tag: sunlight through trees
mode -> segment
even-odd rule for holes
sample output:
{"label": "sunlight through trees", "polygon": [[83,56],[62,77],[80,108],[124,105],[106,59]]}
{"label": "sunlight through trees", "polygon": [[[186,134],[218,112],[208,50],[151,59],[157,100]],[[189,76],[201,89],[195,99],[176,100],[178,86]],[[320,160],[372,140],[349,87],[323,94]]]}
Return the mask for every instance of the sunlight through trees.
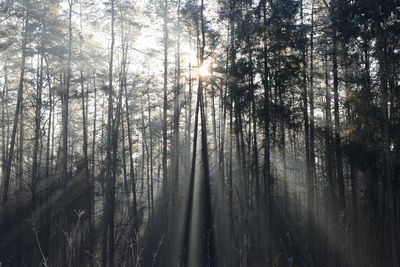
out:
{"label": "sunlight through trees", "polygon": [[225,267],[267,266],[400,267],[400,3],[396,0],[141,0],[0,0],[0,266],[42,266]]}

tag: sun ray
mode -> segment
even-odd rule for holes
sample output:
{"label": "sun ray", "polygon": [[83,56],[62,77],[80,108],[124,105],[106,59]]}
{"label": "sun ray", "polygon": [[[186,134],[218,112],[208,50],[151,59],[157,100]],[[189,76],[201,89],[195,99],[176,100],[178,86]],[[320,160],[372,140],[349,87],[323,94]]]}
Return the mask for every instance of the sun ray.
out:
{"label": "sun ray", "polygon": [[210,68],[208,63],[205,62],[200,66],[199,71],[199,75],[203,77],[207,77],[210,76],[210,70],[209,70]]}

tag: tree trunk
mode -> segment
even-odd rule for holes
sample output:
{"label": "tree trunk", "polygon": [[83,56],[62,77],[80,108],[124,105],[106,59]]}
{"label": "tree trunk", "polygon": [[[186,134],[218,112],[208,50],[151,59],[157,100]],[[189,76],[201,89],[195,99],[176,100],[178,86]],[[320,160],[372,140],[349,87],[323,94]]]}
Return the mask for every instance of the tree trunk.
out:
{"label": "tree trunk", "polygon": [[3,187],[2,204],[3,206],[7,203],[9,195],[9,189],[11,170],[14,154],[14,150],[16,141],[16,137],[18,122],[19,117],[22,103],[23,92],[24,82],[25,64],[26,58],[27,36],[27,30],[29,18],[27,11],[24,20],[24,28],[22,46],[22,55],[20,69],[20,76],[18,90],[17,100],[12,131],[11,136],[11,140],[9,145],[8,156],[5,166],[5,170],[3,180]]}
{"label": "tree trunk", "polygon": [[[264,64],[263,68],[264,96],[264,102],[263,106],[264,110],[264,161],[263,174],[264,180],[263,184],[264,190],[264,201],[265,205],[264,209],[265,211],[266,243],[267,255],[268,261],[272,261],[272,230],[271,225],[272,207],[271,184],[271,174],[270,151],[270,95],[269,72],[269,66],[267,34],[264,32],[263,38],[264,42],[263,53]],[[263,10],[263,25],[266,31],[268,26],[266,1],[265,0]]]}
{"label": "tree trunk", "polygon": [[336,200],[335,196],[336,188],[334,180],[333,167],[333,159],[332,155],[333,151],[332,146],[332,127],[331,104],[331,92],[329,86],[329,77],[328,62],[327,55],[325,55],[325,146],[326,168],[326,172],[328,184],[328,196],[327,200],[328,208],[328,214],[334,218],[336,217],[337,213],[335,205],[336,205]]}
{"label": "tree trunk", "polygon": [[104,208],[103,230],[102,259],[102,267],[113,267],[114,265],[114,207],[113,207],[115,199],[115,183],[113,169],[115,159],[116,161],[116,156],[114,153],[114,146],[113,142],[114,140],[113,109],[113,68],[114,46],[115,39],[114,26],[114,0],[111,0],[111,43],[110,52],[109,69],[108,100],[107,135],[106,169],[105,181],[106,185]]}
{"label": "tree trunk", "polygon": [[8,114],[8,103],[7,105],[8,97],[8,71],[7,64],[5,61],[4,66],[4,83],[1,100],[1,123],[2,127],[1,131],[2,135],[1,160],[2,165],[1,174],[3,176],[5,172],[5,168],[7,160],[8,140],[8,119],[9,121]]}
{"label": "tree trunk", "polygon": [[339,97],[339,92],[338,88],[339,82],[338,74],[337,49],[337,35],[335,25],[333,25],[333,31],[332,35],[333,41],[333,52],[332,56],[333,64],[333,80],[334,102],[334,142],[335,154],[336,172],[338,184],[338,209],[343,212],[345,207],[345,201],[344,182],[342,160],[341,144],[340,127],[340,120]]}
{"label": "tree trunk", "polygon": [[129,163],[129,168],[130,178],[132,197],[132,214],[134,221],[134,225],[136,225],[137,215],[137,205],[136,184],[136,180],[134,168],[133,153],[133,145],[132,134],[130,117],[129,106],[129,100],[127,88],[126,84],[124,85],[125,101],[125,106],[127,129],[128,141]]}
{"label": "tree trunk", "polygon": [[178,208],[176,206],[178,202],[179,194],[179,155],[180,151],[179,130],[180,108],[181,110],[180,103],[181,77],[180,55],[181,51],[180,44],[181,46],[181,15],[180,17],[181,0],[178,0],[177,17],[177,57],[176,68],[177,66],[176,74],[174,92],[174,103],[173,126],[173,149],[171,150],[172,154],[172,161],[171,161],[173,185],[173,190],[172,195],[174,208]]}
{"label": "tree trunk", "polygon": [[32,165],[31,182],[32,212],[34,212],[36,207],[37,195],[37,186],[39,181],[38,166],[39,144],[39,140],[41,137],[41,121],[42,99],[43,75],[43,55],[41,51],[39,62],[38,65],[40,64],[39,68],[37,71],[38,75],[37,76],[37,89],[36,96],[35,119],[34,143],[32,158]]}
{"label": "tree trunk", "polygon": [[379,71],[379,75],[381,94],[381,108],[383,116],[382,127],[382,132],[383,138],[382,142],[383,148],[383,167],[385,179],[388,185],[387,189],[388,191],[388,207],[390,231],[392,267],[399,266],[400,262],[399,253],[398,234],[396,212],[395,184],[392,169],[392,163],[391,154],[390,119],[389,109],[388,103],[389,99],[388,76],[389,72],[388,47],[384,29],[380,26],[383,25],[381,17],[378,17],[377,25],[378,35],[377,41],[378,49]]}
{"label": "tree trunk", "polygon": [[148,109],[148,117],[149,137],[149,148],[150,168],[150,203],[151,203],[150,207],[153,212],[154,208],[154,194],[153,175],[153,132],[151,118],[151,107],[149,90],[147,91]]}
{"label": "tree trunk", "polygon": [[[168,101],[168,94],[167,90],[168,82],[168,45],[169,39],[168,34],[169,36],[168,27],[168,0],[165,0],[163,8],[163,21],[164,43],[164,65],[163,102],[163,108],[162,131],[162,163],[163,185],[163,191],[164,205],[166,205],[165,211],[167,214],[168,200],[168,187],[169,187],[167,179],[168,177],[167,172],[168,168],[167,163],[167,123]],[[165,229],[168,229],[167,224],[166,227]],[[165,215],[164,218],[168,218]]]}
{"label": "tree trunk", "polygon": [[51,178],[52,176],[50,170],[53,168],[52,163],[52,159],[53,155],[51,154],[52,150],[51,149],[52,145],[51,141],[52,137],[53,113],[54,112],[53,97],[50,75],[49,70],[49,65],[47,60],[45,56],[46,68],[46,75],[49,95],[48,100],[48,106],[49,112],[47,129],[46,148],[45,178],[45,203],[47,203],[47,207],[45,208],[43,217],[44,219],[44,227],[45,229],[43,234],[44,238],[42,244],[45,257],[49,257],[50,241],[51,213],[51,204],[49,204],[50,196],[49,191],[51,183]]}

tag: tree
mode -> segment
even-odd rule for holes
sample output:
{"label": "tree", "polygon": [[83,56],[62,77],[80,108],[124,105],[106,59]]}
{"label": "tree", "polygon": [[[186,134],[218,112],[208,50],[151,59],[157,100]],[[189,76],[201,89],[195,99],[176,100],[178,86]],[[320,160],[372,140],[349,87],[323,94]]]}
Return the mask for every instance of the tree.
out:
{"label": "tree", "polygon": [[10,143],[9,148],[7,161],[5,165],[5,171],[3,181],[3,186],[2,205],[5,205],[7,203],[9,194],[9,189],[11,170],[14,154],[14,150],[15,146],[17,129],[19,116],[20,116],[20,112],[22,100],[24,81],[26,54],[27,40],[29,20],[29,16],[27,12],[25,12],[24,21],[24,26],[22,46],[22,55],[20,67],[20,74],[17,99],[15,111]]}
{"label": "tree", "polygon": [[400,97],[399,90],[399,1],[235,0],[183,0],[110,1],[99,3],[92,1],[63,1],[15,0],[0,2],[0,49],[0,108],[1,197],[0,210],[0,263],[5,266],[96,266],[304,266],[399,266]]}
{"label": "tree", "polygon": [[114,168],[116,160],[116,151],[117,141],[114,136],[114,126],[115,128],[113,101],[114,96],[113,83],[113,68],[115,33],[114,29],[115,21],[115,14],[114,12],[115,4],[114,0],[111,0],[111,38],[110,53],[108,77],[108,104],[107,127],[107,148],[105,182],[106,184],[104,210],[103,231],[102,263],[103,267],[107,266],[110,267],[114,266],[114,216],[115,190],[115,170]]}

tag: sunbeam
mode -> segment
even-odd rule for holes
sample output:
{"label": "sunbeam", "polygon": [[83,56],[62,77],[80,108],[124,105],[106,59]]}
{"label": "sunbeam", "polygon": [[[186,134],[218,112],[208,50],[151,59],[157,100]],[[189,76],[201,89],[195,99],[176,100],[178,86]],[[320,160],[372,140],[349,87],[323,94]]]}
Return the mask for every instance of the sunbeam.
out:
{"label": "sunbeam", "polygon": [[84,0],[2,0],[0,6],[0,266],[205,267],[363,267],[400,267],[400,93],[400,22],[400,1],[292,0],[269,1],[229,0],[106,0],[102,1]]}

